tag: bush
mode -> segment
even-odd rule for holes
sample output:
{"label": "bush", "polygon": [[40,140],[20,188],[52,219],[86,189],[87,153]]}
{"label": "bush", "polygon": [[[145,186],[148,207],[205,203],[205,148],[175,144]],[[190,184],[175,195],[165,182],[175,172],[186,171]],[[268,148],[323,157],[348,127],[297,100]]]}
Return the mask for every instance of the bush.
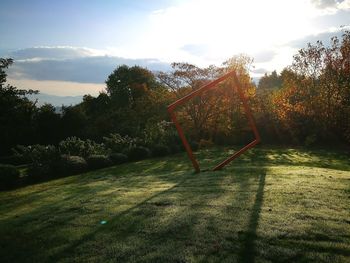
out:
{"label": "bush", "polygon": [[112,163],[110,159],[107,156],[103,155],[92,155],[87,158],[87,162],[90,169],[97,169],[107,167],[112,165]]}
{"label": "bush", "polygon": [[215,144],[210,140],[201,139],[198,145],[198,148],[201,149],[206,149],[211,147]]}
{"label": "bush", "polygon": [[171,145],[170,146],[170,152],[173,154],[185,151],[185,149],[182,144],[177,145],[175,144]]}
{"label": "bush", "polygon": [[152,150],[152,155],[156,157],[159,157],[169,155],[170,151],[169,147],[166,147],[168,146],[157,144],[159,145],[155,145]]}
{"label": "bush", "polygon": [[30,165],[28,168],[27,173],[28,177],[26,179],[31,182],[36,182],[49,176],[49,174],[50,176],[52,171],[51,166],[38,164],[39,165]]}
{"label": "bush", "polygon": [[113,164],[121,164],[127,162],[128,158],[127,155],[120,153],[113,153],[109,155],[109,159],[111,160]]}
{"label": "bush", "polygon": [[60,160],[58,169],[62,174],[63,175],[70,175],[80,173],[86,171],[88,167],[88,165],[84,158],[80,157],[81,156],[76,156],[62,155]]}
{"label": "bush", "polygon": [[27,164],[28,162],[28,160],[27,160],[20,155],[14,154],[15,155],[5,156],[0,157],[0,163],[3,164],[18,165]]}
{"label": "bush", "polygon": [[113,152],[117,153],[121,152],[125,152],[129,151],[132,147],[136,147],[138,140],[137,138],[132,138],[126,135],[127,136],[122,136],[117,133],[113,133],[115,134],[110,134],[109,137],[103,137],[104,143],[106,148]]}
{"label": "bush", "polygon": [[37,144],[35,145],[26,146],[20,145],[16,146],[16,148],[12,150],[15,152],[15,156],[24,160],[28,163],[35,163],[33,162],[43,163],[47,162],[49,160],[56,160],[58,157],[58,151],[56,147],[52,145],[41,145]]}
{"label": "bush", "polygon": [[25,159],[29,160],[30,164],[28,168],[28,179],[31,181],[35,181],[43,178],[56,172],[56,165],[59,159],[58,151],[56,147],[52,145],[34,145],[30,146],[17,146],[17,154],[21,155]]}
{"label": "bush", "polygon": [[317,136],[314,134],[310,135],[309,135],[305,138],[305,142],[304,143],[306,147],[309,147],[315,145],[315,144],[317,140]]}
{"label": "bush", "polygon": [[193,151],[197,151],[199,149],[199,145],[198,142],[192,141],[189,143],[192,150]]}
{"label": "bush", "polygon": [[90,140],[88,140],[84,141],[77,137],[69,137],[59,143],[59,150],[61,154],[75,156],[79,156],[85,158],[91,155],[105,154],[105,149],[103,145]]}
{"label": "bush", "polygon": [[9,188],[13,186],[18,182],[20,174],[19,170],[14,166],[12,165],[4,165],[0,164],[0,187],[1,189],[5,189]]}
{"label": "bush", "polygon": [[151,122],[147,123],[147,124],[143,133],[143,140],[145,144],[149,147],[160,144],[163,145],[171,145],[175,144],[179,142],[179,138],[176,130],[174,126],[171,122],[167,122],[163,120],[164,121],[156,122],[158,123]]}
{"label": "bush", "polygon": [[138,147],[133,147],[129,150],[128,155],[129,159],[133,161],[135,161],[145,159],[150,157],[150,151],[149,149],[145,147],[140,146]]}

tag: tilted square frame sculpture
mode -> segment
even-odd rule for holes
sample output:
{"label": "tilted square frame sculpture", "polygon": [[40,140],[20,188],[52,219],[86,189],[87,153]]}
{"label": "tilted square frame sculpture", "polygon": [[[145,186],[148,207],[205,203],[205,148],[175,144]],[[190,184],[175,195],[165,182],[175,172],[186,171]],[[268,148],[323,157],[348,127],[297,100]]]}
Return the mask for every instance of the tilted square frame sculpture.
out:
{"label": "tilted square frame sculpture", "polygon": [[219,170],[236,158],[249,149],[253,147],[260,142],[260,136],[255,123],[254,118],[248,105],[247,100],[242,89],[241,84],[238,79],[237,75],[235,71],[231,71],[217,79],[209,83],[172,103],[167,108],[171,118],[176,127],[178,133],[187,152],[188,156],[191,161],[196,172],[200,172],[200,168],[198,163],[196,159],[193,154],[192,150],[176,117],[175,111],[176,107],[184,104],[196,96],[200,95],[206,91],[216,87],[220,83],[229,78],[232,77],[235,86],[247,117],[249,125],[253,132],[255,139],[251,142],[236,152],[231,156],[217,165],[211,170]]}

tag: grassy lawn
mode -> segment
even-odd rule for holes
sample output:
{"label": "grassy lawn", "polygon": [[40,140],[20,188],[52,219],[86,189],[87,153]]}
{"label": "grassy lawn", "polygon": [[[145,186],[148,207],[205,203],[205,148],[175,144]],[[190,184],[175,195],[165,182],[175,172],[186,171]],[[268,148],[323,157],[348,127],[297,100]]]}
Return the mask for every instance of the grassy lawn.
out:
{"label": "grassy lawn", "polygon": [[[350,262],[350,157],[344,153],[316,150],[312,151],[289,149],[256,148],[220,171],[194,174],[190,163],[184,154],[127,164],[43,183],[7,192],[0,192],[0,262],[187,262]],[[226,157],[225,149],[216,149],[199,152],[198,157],[203,166],[210,167]]]}

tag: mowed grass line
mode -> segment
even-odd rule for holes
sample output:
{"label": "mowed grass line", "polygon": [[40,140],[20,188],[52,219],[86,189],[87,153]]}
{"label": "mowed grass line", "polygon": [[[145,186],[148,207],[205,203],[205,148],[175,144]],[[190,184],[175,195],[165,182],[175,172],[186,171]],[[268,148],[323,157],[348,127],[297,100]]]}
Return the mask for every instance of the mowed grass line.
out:
{"label": "mowed grass line", "polygon": [[[272,262],[350,262],[350,162],[346,153],[315,150],[258,148],[248,152],[221,171],[194,174],[185,154],[122,165],[0,193],[0,262]],[[200,151],[197,156],[205,169],[226,157],[228,149],[217,148]],[[102,219],[108,223],[101,224]]]}

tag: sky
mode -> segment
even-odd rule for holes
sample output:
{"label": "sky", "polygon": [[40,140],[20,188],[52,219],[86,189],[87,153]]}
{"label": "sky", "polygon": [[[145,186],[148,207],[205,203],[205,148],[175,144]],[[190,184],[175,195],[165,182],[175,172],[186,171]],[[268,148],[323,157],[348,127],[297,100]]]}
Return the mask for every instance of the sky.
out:
{"label": "sky", "polygon": [[218,66],[234,55],[245,54],[253,58],[254,62],[250,70],[251,76],[255,79],[274,70],[280,71],[291,63],[294,55],[309,42],[320,40],[327,44],[331,36],[340,36],[342,31],[350,27],[350,0],[208,0],[57,0],[0,0],[0,57],[13,57],[15,62],[8,71],[8,82],[20,88],[37,89],[46,94],[65,96],[75,96],[87,94],[96,95],[104,89],[107,77],[118,65],[125,64],[130,66],[139,65],[155,71],[170,71],[170,62],[187,62],[203,67],[213,64]]}

